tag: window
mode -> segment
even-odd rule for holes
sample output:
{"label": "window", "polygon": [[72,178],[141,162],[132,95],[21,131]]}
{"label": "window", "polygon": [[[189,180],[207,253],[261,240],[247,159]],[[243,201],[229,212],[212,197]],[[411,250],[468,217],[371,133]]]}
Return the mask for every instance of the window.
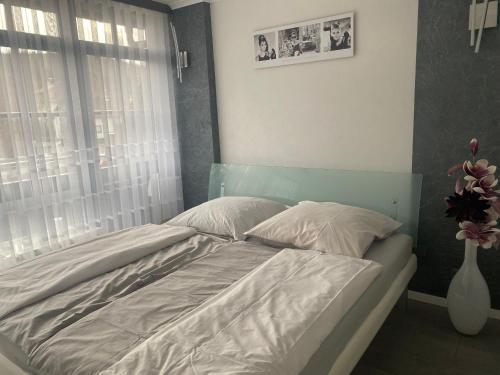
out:
{"label": "window", "polygon": [[0,2],[0,30],[5,30],[7,29],[6,24],[5,13],[5,9],[4,4],[1,4]]}
{"label": "window", "polygon": [[104,43],[111,44],[113,43],[112,30],[111,24],[94,20],[77,17],[76,19],[77,25],[78,37],[80,40],[92,42]]}
{"label": "window", "polygon": [[[113,44],[113,32],[111,23],[77,17],[76,20],[77,23],[78,39],[82,41],[95,42],[109,44]],[[127,47],[133,44],[140,44],[145,47],[146,37],[146,31],[142,28],[132,27],[129,29],[123,25],[117,24],[116,27],[117,40],[119,45]],[[131,35],[131,39],[129,44],[129,38]]]}
{"label": "window", "polygon": [[56,13],[48,12],[37,9],[33,9],[22,7],[12,6],[12,10],[15,28],[16,31],[47,36],[52,36],[56,37],[59,35],[58,31]]}
{"label": "window", "polygon": [[176,133],[170,110],[168,42],[164,36],[167,29],[165,15],[135,7],[106,0],[69,0],[68,4],[55,0],[36,2],[38,9],[33,8],[29,0],[13,0],[12,5],[0,4],[0,86],[3,92],[0,98],[0,268],[90,236],[148,222],[158,222],[177,213],[182,206]]}
{"label": "window", "polygon": [[[128,30],[124,25],[117,25],[118,44],[122,46],[136,45],[140,45],[145,46],[146,36],[145,29],[134,27]],[[130,33],[132,37],[130,44],[128,40]]]}

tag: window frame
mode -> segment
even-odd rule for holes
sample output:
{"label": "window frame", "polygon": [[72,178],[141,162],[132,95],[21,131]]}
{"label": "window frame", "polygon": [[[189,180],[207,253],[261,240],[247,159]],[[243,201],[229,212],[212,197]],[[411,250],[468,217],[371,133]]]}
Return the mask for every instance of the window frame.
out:
{"label": "window frame", "polygon": [[[35,9],[55,13],[56,17],[59,36],[54,36],[28,33],[16,30],[13,12],[13,6],[26,7],[24,3],[13,1],[8,2],[1,2],[4,6],[4,12],[7,30],[0,30],[0,47],[10,48],[13,66],[21,66],[21,59],[20,55],[22,50],[32,50],[59,54],[64,72],[67,93],[71,92],[68,83],[69,73],[67,63],[67,53],[64,47],[64,40],[61,33],[62,28],[61,11],[45,6]],[[20,124],[24,136],[33,139],[29,124],[34,123],[30,120],[36,117],[75,118],[71,107],[65,112],[55,112],[30,110],[30,105],[23,100],[18,100],[18,112],[0,112],[0,118],[16,117],[20,119]],[[23,143],[27,149],[26,155],[21,157],[15,157],[10,160],[0,161],[1,166],[19,162],[41,164],[45,166],[54,161],[54,157],[37,152],[31,141]],[[16,85],[16,89],[21,91],[20,97],[33,99],[33,94],[29,92],[22,83],[22,78],[17,70],[13,69],[14,80]],[[4,181],[0,173],[0,184],[5,185],[17,184],[20,188],[27,180],[20,177],[19,173],[19,179]],[[74,121],[67,121],[72,128],[72,135],[75,130]],[[66,155],[58,157],[58,160],[70,158]],[[54,175],[47,174],[46,178],[51,179]],[[57,175],[65,176],[70,173],[61,173]],[[41,186],[42,180],[37,185]],[[24,195],[20,189],[24,199]]]}
{"label": "window frame", "polygon": [[[96,124],[97,115],[105,112],[118,115],[123,118],[129,113],[145,110],[125,110],[124,97],[120,95],[120,109],[112,110],[98,110],[93,107],[92,98],[92,91],[89,68],[88,56],[93,56],[116,59],[118,75],[122,75],[120,60],[131,60],[149,62],[150,58],[150,52],[147,45],[142,47],[133,41],[133,27],[124,27],[127,36],[128,46],[119,45],[117,25],[113,17],[107,21],[111,22],[112,43],[103,43],[78,39],[77,16],[74,3],[69,0],[67,12],[71,34],[65,36],[63,24],[61,7],[58,2],[55,8],[38,4],[36,10],[51,12],[56,15],[59,36],[54,36],[28,33],[16,30],[13,11],[13,6],[28,7],[24,2],[15,1],[2,2],[7,30],[0,30],[0,47],[10,48],[12,64],[20,66],[20,50],[30,50],[52,52],[60,55],[66,81],[66,92],[70,94],[69,79],[68,58],[73,58],[75,65],[77,83],[81,89],[79,95],[82,120],[85,125],[83,131],[86,151],[97,150],[97,154],[88,164],[94,164],[94,168],[105,169],[113,167],[111,163],[107,166],[100,163],[103,156],[107,161],[111,160],[111,155],[100,155]],[[76,120],[71,101],[67,101],[70,108],[65,112],[37,112],[30,109],[28,104],[18,100],[18,112],[0,112],[0,118],[14,117],[19,118],[23,133],[31,137],[31,132],[27,124],[34,117],[68,117],[74,139],[76,128]],[[17,90],[22,90],[21,97],[30,97],[22,84],[20,74],[14,70],[13,74]],[[35,160],[42,159],[45,164],[46,155],[38,154],[32,145],[27,153],[34,155]],[[4,162],[0,160],[1,165],[10,164],[19,161],[28,162],[29,156],[20,158],[16,157]],[[23,179],[16,181],[3,181],[0,174],[0,184],[23,183]],[[119,92],[124,92],[121,88],[122,82],[117,82],[120,88]],[[96,192],[97,188],[93,183],[92,192]],[[76,145],[76,139],[72,140]],[[67,45],[71,43],[73,47]]]}

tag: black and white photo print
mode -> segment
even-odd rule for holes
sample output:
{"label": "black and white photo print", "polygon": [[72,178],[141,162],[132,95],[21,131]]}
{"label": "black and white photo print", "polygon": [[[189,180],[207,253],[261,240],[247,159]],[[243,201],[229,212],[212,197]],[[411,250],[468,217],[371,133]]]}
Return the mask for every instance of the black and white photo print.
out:
{"label": "black and white photo print", "polygon": [[341,19],[328,21],[323,23],[323,51],[327,52],[340,50],[347,49],[351,48],[352,34],[352,25],[351,18],[345,18]]}
{"label": "black and white photo print", "polygon": [[320,53],[320,25],[318,22],[317,24],[313,24],[281,30],[278,33],[279,49],[279,58],[295,57],[310,53]]}
{"label": "black and white photo print", "polygon": [[270,33],[260,34],[254,35],[255,62],[256,61],[258,62],[272,60],[276,59],[276,38],[275,33]]}
{"label": "black and white photo print", "polygon": [[316,61],[339,58],[350,57],[354,55],[354,13],[348,13],[327,17],[256,31],[253,36],[253,53],[256,67],[260,68]]}

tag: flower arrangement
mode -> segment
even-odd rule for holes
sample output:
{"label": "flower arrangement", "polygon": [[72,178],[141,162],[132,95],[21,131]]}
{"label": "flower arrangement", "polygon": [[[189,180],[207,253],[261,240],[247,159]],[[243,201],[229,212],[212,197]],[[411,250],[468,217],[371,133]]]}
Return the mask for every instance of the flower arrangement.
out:
{"label": "flower arrangement", "polygon": [[497,221],[500,216],[500,190],[495,190],[499,180],[495,177],[496,166],[490,165],[486,159],[475,160],[478,152],[478,140],[474,137],[469,144],[472,155],[472,161],[468,160],[461,164],[458,164],[448,170],[448,176],[463,171],[465,175],[462,180],[459,176],[456,182],[454,194],[446,198],[448,206],[446,213],[446,217],[454,217],[459,224],[460,230],[456,235],[458,240],[468,239],[475,245],[485,248],[498,247],[500,244],[500,229],[497,228]]}

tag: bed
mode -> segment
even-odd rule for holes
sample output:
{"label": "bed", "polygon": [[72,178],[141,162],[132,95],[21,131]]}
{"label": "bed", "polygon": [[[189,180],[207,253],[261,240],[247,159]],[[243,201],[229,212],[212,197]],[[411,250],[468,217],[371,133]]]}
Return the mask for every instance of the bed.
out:
{"label": "bed", "polygon": [[[149,355],[154,360],[158,348],[171,338],[188,341],[194,315],[196,324],[215,315],[224,315],[227,300],[245,302],[248,298],[246,291],[259,286],[269,273],[265,268],[274,269],[271,261],[279,259],[282,249],[253,241],[239,241],[187,230],[154,228],[144,235],[146,246],[138,246],[144,254],[119,248],[119,254],[109,267],[98,272],[90,279],[79,279],[75,270],[73,285],[68,287],[67,280],[58,281],[49,291],[35,290],[22,301],[0,311],[0,352],[10,360],[0,359],[0,367],[5,374],[27,372],[45,374],[73,373],[76,365],[75,373],[127,373],[126,369]],[[304,199],[355,204],[390,215],[404,224],[399,233],[372,244],[364,257],[382,266],[380,272],[361,289],[360,295],[346,296],[342,315],[332,309],[332,316],[341,316],[331,331],[325,332],[325,324],[304,332],[311,337],[303,343],[305,349],[298,351],[296,368],[301,368],[301,374],[347,374],[352,370],[390,311],[402,294],[416,269],[416,260],[412,252],[412,237],[416,239],[421,176],[410,174],[336,171],[290,168],[213,165],[208,193],[211,199],[221,196],[250,196],[266,198],[292,204]],[[222,358],[206,357],[206,353],[197,353],[190,361],[221,363],[228,370],[233,364]],[[296,262],[311,262],[322,258],[294,251],[300,258]],[[258,366],[244,373],[279,373]],[[318,348],[306,356],[307,348],[320,336]],[[143,234],[130,229],[121,235],[139,238]],[[88,247],[79,249],[85,255],[97,245],[92,242]],[[95,270],[95,259],[89,259],[88,269]],[[181,371],[156,372],[152,370],[140,373],[185,373]],[[105,237],[98,247],[107,247]],[[200,334],[195,332],[191,340],[197,339]],[[179,344],[179,359],[184,348]],[[256,273],[254,278],[247,276]]]}

